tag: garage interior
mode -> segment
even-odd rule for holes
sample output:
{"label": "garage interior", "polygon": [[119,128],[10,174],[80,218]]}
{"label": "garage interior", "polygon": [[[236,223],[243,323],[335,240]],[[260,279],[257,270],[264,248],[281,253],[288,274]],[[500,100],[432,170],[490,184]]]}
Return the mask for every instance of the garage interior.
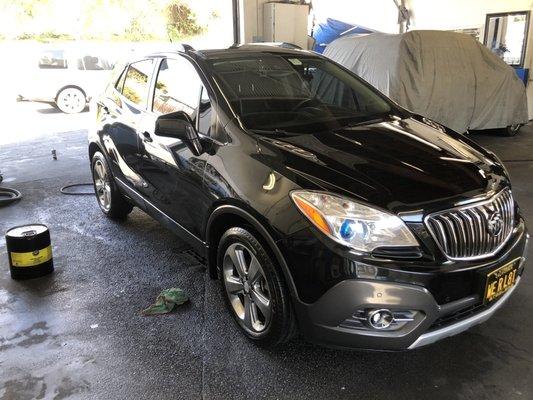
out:
{"label": "garage interior", "polygon": [[[277,349],[263,349],[246,340],[226,310],[218,282],[209,278],[204,261],[177,237],[137,208],[123,223],[104,218],[93,196],[64,196],[59,189],[69,184],[92,182],[87,153],[87,131],[94,122],[90,110],[79,114],[63,114],[43,103],[13,102],[11,97],[5,101],[7,128],[0,136],[0,188],[11,187],[23,194],[19,201],[0,207],[0,231],[4,233],[14,226],[43,222],[51,231],[55,273],[32,280],[11,280],[5,239],[0,236],[0,399],[90,399],[181,398],[187,399],[254,398],[305,399],[309,398],[444,399],[533,399],[533,323],[527,316],[533,314],[533,289],[528,268],[513,297],[492,319],[463,333],[417,350],[402,352],[376,352],[337,350],[314,345],[298,338]],[[393,33],[430,29],[473,33],[483,42],[488,14],[531,12],[532,2],[520,0],[463,1],[391,0],[352,2],[337,0],[313,0],[314,18],[308,19],[310,4],[269,3],[263,0],[235,0],[231,5],[231,38],[241,42],[290,42],[305,48],[315,44],[308,37],[309,27],[332,17],[375,32]],[[525,124],[515,136],[505,136],[499,128],[468,132],[469,138],[493,152],[504,162],[513,182],[513,193],[527,221],[533,219],[533,124]],[[180,286],[191,300],[168,315],[145,317],[140,311],[152,303],[162,289]],[[520,69],[528,70],[533,59],[532,26],[528,25]],[[533,95],[529,78],[525,78],[530,120],[533,113]],[[294,14],[271,7],[298,7]],[[304,8],[304,19],[297,15]]]}

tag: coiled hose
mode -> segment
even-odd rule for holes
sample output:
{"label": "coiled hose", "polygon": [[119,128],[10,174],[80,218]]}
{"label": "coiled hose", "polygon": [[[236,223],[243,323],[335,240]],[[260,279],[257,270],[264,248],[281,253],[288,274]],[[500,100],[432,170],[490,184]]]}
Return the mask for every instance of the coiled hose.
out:
{"label": "coiled hose", "polygon": [[[77,183],[79,184],[74,184],[63,186],[60,190],[61,193],[67,195],[94,195],[94,188],[93,183]],[[69,190],[72,189],[82,187],[86,187],[88,186],[92,189],[89,191],[83,191]]]}
{"label": "coiled hose", "polygon": [[0,186],[0,207],[6,206],[21,199],[22,197],[21,193],[18,191],[14,189],[10,188],[1,188]]}

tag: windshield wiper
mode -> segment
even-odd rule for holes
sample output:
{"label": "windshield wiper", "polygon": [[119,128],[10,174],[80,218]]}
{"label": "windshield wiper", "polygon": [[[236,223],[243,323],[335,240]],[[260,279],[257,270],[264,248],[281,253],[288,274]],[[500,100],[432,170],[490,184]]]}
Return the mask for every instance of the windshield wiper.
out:
{"label": "windshield wiper", "polygon": [[250,129],[255,133],[257,133],[263,135],[272,135],[270,136],[276,135],[287,136],[291,136],[291,133],[290,133],[283,129],[275,128],[270,130],[266,129]]}
{"label": "windshield wiper", "polygon": [[390,120],[392,118],[389,116],[380,116],[382,117],[378,117],[361,121],[357,122],[350,123],[339,129],[342,129],[356,127],[361,126],[370,125]]}

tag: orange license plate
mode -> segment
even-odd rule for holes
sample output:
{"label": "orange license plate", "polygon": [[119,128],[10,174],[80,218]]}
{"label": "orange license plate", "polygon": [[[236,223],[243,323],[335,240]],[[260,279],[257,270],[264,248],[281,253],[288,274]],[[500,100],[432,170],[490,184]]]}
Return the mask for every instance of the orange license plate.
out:
{"label": "orange license plate", "polygon": [[484,302],[489,303],[501,297],[505,293],[513,287],[516,282],[518,272],[519,262],[520,259],[516,259],[487,274],[486,286],[485,289]]}

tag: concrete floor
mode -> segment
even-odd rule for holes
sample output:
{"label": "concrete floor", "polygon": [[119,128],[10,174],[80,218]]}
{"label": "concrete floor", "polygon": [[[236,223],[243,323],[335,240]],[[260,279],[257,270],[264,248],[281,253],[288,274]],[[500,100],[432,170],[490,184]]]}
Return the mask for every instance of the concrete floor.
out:
{"label": "concrete floor", "polygon": [[[21,223],[42,222],[50,226],[56,270],[54,274],[37,280],[18,282],[10,279],[4,238],[0,237],[0,399],[72,399],[253,398],[320,399],[324,398],[413,399],[533,399],[533,321],[533,279],[528,272],[510,302],[490,321],[463,334],[415,351],[399,353],[377,353],[329,350],[297,340],[277,350],[269,351],[256,347],[241,335],[224,306],[218,282],[209,279],[203,266],[187,253],[186,245],[137,209],[123,224],[104,219],[93,196],[77,197],[60,195],[59,188],[65,184],[90,181],[85,142],[86,132],[82,130],[59,134],[50,134],[15,144],[2,145],[0,153],[0,168],[9,185],[20,190],[25,198],[18,204],[0,208],[0,232]],[[494,135],[475,135],[473,139],[494,150],[505,160],[514,181],[514,193],[528,219],[533,221],[533,127],[526,127],[517,138],[505,138]],[[161,290],[173,286],[184,288],[192,300],[173,314],[159,317],[141,317],[140,310],[149,305]],[[58,149],[59,160],[52,161],[50,148]]]}

